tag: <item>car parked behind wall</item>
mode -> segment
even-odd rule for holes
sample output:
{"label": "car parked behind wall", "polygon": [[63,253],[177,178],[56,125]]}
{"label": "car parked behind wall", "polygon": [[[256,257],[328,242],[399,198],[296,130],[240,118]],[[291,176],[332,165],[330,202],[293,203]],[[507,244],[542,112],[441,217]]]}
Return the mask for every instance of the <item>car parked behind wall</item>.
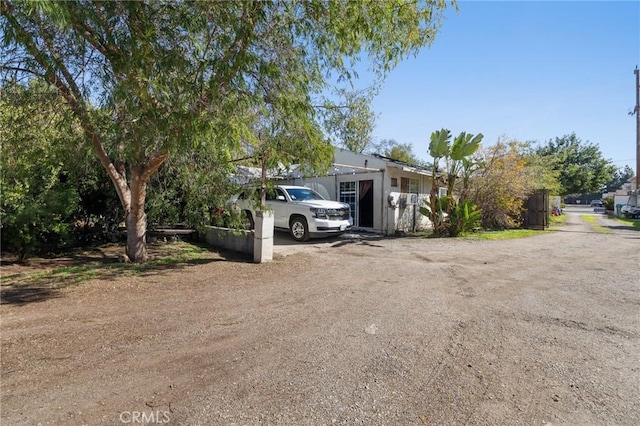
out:
{"label": "car parked behind wall", "polygon": [[[312,237],[318,237],[343,233],[353,225],[349,204],[324,199],[321,195],[307,187],[279,185],[268,190],[266,204],[268,209],[274,212],[274,228],[289,231],[293,239],[297,241],[306,241]],[[256,202],[241,194],[235,204],[247,218],[248,227],[252,228],[254,224]]]}

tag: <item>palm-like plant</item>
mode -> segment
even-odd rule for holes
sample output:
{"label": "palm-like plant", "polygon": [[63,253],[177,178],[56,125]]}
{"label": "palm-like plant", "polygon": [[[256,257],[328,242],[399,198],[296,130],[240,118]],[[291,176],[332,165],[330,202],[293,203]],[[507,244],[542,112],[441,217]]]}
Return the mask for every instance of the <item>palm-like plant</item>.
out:
{"label": "palm-like plant", "polygon": [[438,167],[440,159],[446,158],[449,154],[451,134],[449,130],[444,128],[438,131],[434,131],[431,135],[429,147],[429,155],[433,158],[432,175],[432,185],[429,203],[427,203],[425,211],[429,216],[434,228],[434,232],[438,234],[441,233],[444,227],[444,218],[442,205],[438,206]]}
{"label": "palm-like plant", "polygon": [[447,159],[448,167],[447,182],[448,180],[448,193],[452,195],[456,180],[460,173],[464,165],[464,161],[474,154],[479,149],[483,136],[482,134],[475,135],[465,132],[461,132],[454,140]]}
{"label": "palm-like plant", "polygon": [[478,207],[470,201],[466,200],[458,203],[454,202],[454,206],[449,217],[449,236],[454,237],[470,232],[480,225],[482,217],[482,214]]}
{"label": "palm-like plant", "polygon": [[[442,235],[451,234],[451,227],[457,225],[453,225],[452,216],[458,213],[463,217],[467,217],[475,211],[475,205],[472,209],[473,204],[457,203],[453,196],[456,180],[460,174],[464,171],[465,187],[468,182],[468,177],[474,162],[469,158],[479,149],[483,136],[482,134],[475,135],[464,132],[460,133],[451,144],[451,132],[445,128],[432,132],[429,147],[429,154],[433,158],[432,179],[432,186],[429,200],[420,211],[424,214],[429,216],[433,225],[435,234]],[[448,192],[446,197],[438,197],[439,188],[438,181],[438,166],[441,159],[445,159],[446,167],[446,185]],[[463,209],[456,213],[457,208]]]}

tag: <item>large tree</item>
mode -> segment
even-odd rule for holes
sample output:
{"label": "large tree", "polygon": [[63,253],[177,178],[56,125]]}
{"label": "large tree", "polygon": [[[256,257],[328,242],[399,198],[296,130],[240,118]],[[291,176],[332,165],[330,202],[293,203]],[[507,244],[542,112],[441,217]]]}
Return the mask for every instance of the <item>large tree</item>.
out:
{"label": "large tree", "polygon": [[[408,54],[414,53],[434,40],[446,4],[443,0],[409,1],[365,1],[279,0],[267,2],[246,0],[161,2],[157,1],[41,1],[37,2],[0,0],[4,77],[21,78],[26,75],[44,80],[58,89],[81,126],[87,139],[112,181],[124,210],[127,229],[127,255],[133,262],[147,259],[145,199],[148,180],[173,152],[189,150],[195,145],[210,144],[223,152],[230,152],[243,139],[255,140],[256,123],[243,118],[257,114],[270,117],[269,111],[276,108],[282,116],[294,119],[293,128],[317,132],[318,116],[310,110],[327,87],[328,81],[350,79],[353,63],[364,56],[369,59],[373,71],[382,77]],[[98,108],[109,117],[106,122],[94,113]],[[287,90],[278,90],[278,82],[288,81]],[[287,131],[289,124],[285,119],[279,122]],[[322,140],[313,136],[310,144]],[[273,95],[290,99],[273,99]]]}
{"label": "large tree", "polygon": [[615,171],[612,178],[605,184],[605,190],[608,192],[613,192],[619,189],[632,178],[636,175],[633,170],[630,166],[626,165],[623,169],[621,168]]}
{"label": "large tree", "polygon": [[416,165],[421,164],[421,162],[413,151],[413,146],[408,143],[401,143],[393,139],[383,139],[372,147],[379,153],[387,157],[397,160]]}
{"label": "large tree", "polygon": [[553,164],[555,169],[559,174],[558,178],[561,185],[560,195],[598,192],[612,178],[616,168],[611,162],[603,157],[598,146],[589,142],[583,142],[573,132],[572,134],[550,140],[545,145],[538,147],[537,154],[545,158],[548,163]]}
{"label": "large tree", "polygon": [[375,93],[374,88],[370,88],[362,91],[348,91],[344,89],[335,90],[337,99],[343,99],[343,103],[327,102],[320,108],[323,110],[324,124],[328,134],[336,145],[340,145],[353,152],[360,153],[365,152],[372,144],[372,135],[376,118],[375,114],[371,109],[371,101]]}

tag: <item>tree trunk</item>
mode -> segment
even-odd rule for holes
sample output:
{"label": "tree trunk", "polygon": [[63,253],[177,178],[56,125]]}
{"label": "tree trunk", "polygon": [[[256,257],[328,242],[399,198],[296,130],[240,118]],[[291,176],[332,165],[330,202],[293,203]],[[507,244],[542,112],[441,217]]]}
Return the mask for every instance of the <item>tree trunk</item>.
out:
{"label": "tree trunk", "polygon": [[436,209],[437,201],[437,194],[438,190],[437,181],[435,177],[432,181],[432,187],[430,193],[430,218],[434,231],[436,230],[437,226],[437,220],[438,218]]}
{"label": "tree trunk", "polygon": [[131,181],[130,185],[131,193],[130,209],[126,213],[126,219],[125,219],[127,234],[126,254],[130,261],[135,262],[146,262],[148,259],[146,241],[146,237],[147,223],[145,210],[146,190],[148,177],[143,166],[131,167]]}
{"label": "tree trunk", "polygon": [[266,204],[267,182],[267,167],[268,153],[263,152],[261,156],[261,172],[260,185],[261,183],[260,190],[260,206],[259,210],[262,211],[266,210]]}

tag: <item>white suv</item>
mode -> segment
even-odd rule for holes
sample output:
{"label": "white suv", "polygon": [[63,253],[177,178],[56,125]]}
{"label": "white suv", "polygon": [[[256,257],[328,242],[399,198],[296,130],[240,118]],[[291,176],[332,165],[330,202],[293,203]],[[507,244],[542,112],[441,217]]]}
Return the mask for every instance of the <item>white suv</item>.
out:
{"label": "white suv", "polygon": [[[332,234],[339,234],[351,228],[353,222],[349,204],[324,199],[321,195],[307,187],[297,186],[288,186],[280,185],[268,190],[266,200],[268,209],[274,211],[274,228],[289,231],[293,239],[297,241],[306,241],[311,237],[324,236]],[[240,195],[236,203],[237,207],[246,215],[249,227],[253,228],[255,213],[255,202]]]}

